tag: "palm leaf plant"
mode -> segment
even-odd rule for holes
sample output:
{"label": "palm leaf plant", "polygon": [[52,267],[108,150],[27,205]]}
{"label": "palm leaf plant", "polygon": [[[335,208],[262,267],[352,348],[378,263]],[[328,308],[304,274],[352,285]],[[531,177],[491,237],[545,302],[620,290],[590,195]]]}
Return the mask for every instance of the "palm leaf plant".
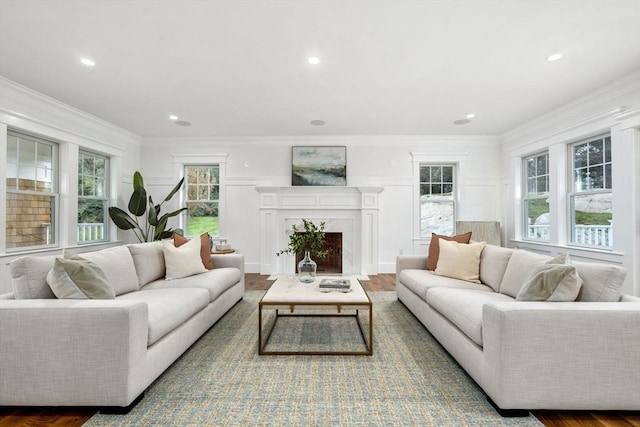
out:
{"label": "palm leaf plant", "polygon": [[167,228],[168,219],[176,216],[187,209],[186,207],[160,215],[162,205],[173,197],[183,185],[184,179],[183,177],[160,204],[155,204],[151,196],[147,196],[147,192],[144,186],[143,176],[137,170],[133,177],[133,192],[129,200],[128,209],[132,215],[117,207],[110,207],[108,211],[111,219],[118,228],[122,230],[132,230],[140,242],[146,242],[168,238],[172,236],[175,231],[182,235],[182,230],[178,229]]}

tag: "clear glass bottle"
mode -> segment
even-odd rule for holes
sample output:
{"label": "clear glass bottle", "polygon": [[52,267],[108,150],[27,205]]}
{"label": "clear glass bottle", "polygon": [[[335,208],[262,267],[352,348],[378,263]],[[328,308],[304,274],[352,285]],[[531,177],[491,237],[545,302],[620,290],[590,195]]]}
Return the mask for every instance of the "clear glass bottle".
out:
{"label": "clear glass bottle", "polygon": [[305,251],[304,257],[298,264],[298,268],[299,280],[304,283],[312,283],[315,279],[317,267],[317,263],[310,258],[310,251]]}

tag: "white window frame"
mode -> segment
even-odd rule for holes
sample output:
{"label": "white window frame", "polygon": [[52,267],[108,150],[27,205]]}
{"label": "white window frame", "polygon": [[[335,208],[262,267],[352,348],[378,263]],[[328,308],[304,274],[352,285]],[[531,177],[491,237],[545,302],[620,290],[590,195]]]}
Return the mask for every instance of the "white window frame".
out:
{"label": "white window frame", "polygon": [[[184,172],[185,179],[184,186],[184,198],[185,206],[188,208],[189,203],[216,203],[218,212],[217,219],[218,217],[218,231],[215,235],[208,231],[210,236],[215,237],[219,237],[220,233],[219,231],[220,211],[220,168],[218,164],[200,164],[196,165],[184,165]],[[204,169],[214,168],[218,168],[218,177],[217,182],[213,184],[209,182],[205,183],[196,182],[196,192],[199,197],[200,194],[199,188],[202,186],[213,187],[218,187],[218,199],[202,199],[198,198],[194,199],[189,199],[189,184],[187,171],[190,168],[206,168]],[[198,237],[188,233],[187,231],[189,226],[189,212],[187,208],[184,217],[184,235],[190,237]]]}
{"label": "white window frame", "polygon": [[[5,207],[3,230],[1,231],[5,234],[4,249],[6,253],[22,252],[40,249],[59,247],[60,237],[60,226],[59,222],[60,200],[58,176],[59,176],[59,143],[55,141],[24,131],[11,129],[7,129],[7,142],[4,155],[6,160],[5,165],[5,182],[8,174],[9,160],[6,152],[8,149],[9,137],[13,136],[20,139],[30,140],[38,144],[50,146],[52,151],[51,180],[51,191],[47,192],[31,190],[20,190],[6,185],[4,197]],[[46,236],[46,243],[42,245],[36,245],[12,247],[7,247],[6,234],[6,228],[9,222],[6,210],[6,201],[9,194],[13,194],[46,196],[50,198],[53,204],[52,219],[48,226],[44,225]],[[36,173],[33,180],[37,180],[37,157],[32,165],[35,169]],[[17,158],[16,168],[20,166],[20,157]],[[20,151],[18,146],[17,152],[18,156]]]}
{"label": "white window frame", "polygon": [[[419,234],[421,238],[429,238],[432,232],[438,234],[449,234],[453,235],[455,233],[456,215],[456,205],[457,200],[456,196],[457,190],[457,181],[456,177],[457,171],[457,165],[450,163],[422,163],[419,165],[418,180],[418,199],[420,224],[419,225]],[[443,168],[446,167],[451,168],[452,187],[451,196],[435,196],[429,199],[429,203],[444,204],[451,204],[452,216],[451,229],[450,233],[444,231],[431,229],[424,231],[422,228],[422,218],[421,199],[422,195],[421,188],[424,182],[421,180],[422,174],[422,170],[425,168]],[[445,183],[442,179],[437,183],[433,181],[428,181],[429,184],[437,184],[444,185]]]}
{"label": "white window frame", "polygon": [[[78,194],[78,211],[81,200],[98,200],[102,201],[103,209],[103,221],[101,228],[93,226],[85,226],[78,223],[76,235],[78,245],[109,241],[110,239],[110,224],[111,222],[108,211],[110,204],[110,190],[109,186],[110,182],[110,157],[88,150],[80,149],[78,153],[78,167],[80,167],[83,157],[86,156],[103,159],[105,161],[102,194],[102,196],[88,196],[80,194],[81,187],[79,182],[83,174],[78,169],[78,186],[77,190]],[[101,235],[101,238],[91,238],[85,239],[81,237],[88,235],[89,232],[89,236]]]}
{"label": "white window frame", "polygon": [[[228,154],[181,154],[171,154],[174,165],[174,175],[179,179],[185,177],[185,166],[217,165],[219,168],[219,188],[218,211],[218,239],[224,239],[220,236],[225,236],[226,224],[226,166]],[[179,206],[186,206],[186,181],[180,194]],[[179,228],[182,228],[186,233],[186,212],[179,217]]]}
{"label": "white window frame", "polygon": [[[551,233],[551,221],[547,226],[545,231],[544,227],[534,230],[535,235],[531,236],[529,232],[535,225],[529,224],[528,207],[529,203],[533,201],[545,200],[549,205],[550,177],[549,151],[545,151],[522,157],[522,219],[523,223],[522,232],[522,236],[523,240],[527,240],[543,242],[549,242]],[[537,170],[537,159],[544,156],[546,157],[547,173],[541,174],[536,170],[536,175],[532,177],[528,176],[528,161],[535,158]],[[541,194],[535,195],[529,195],[529,179],[534,177],[536,180],[541,177],[546,177],[546,191]],[[541,237],[535,237],[537,233]]]}
{"label": "white window frame", "polygon": [[[593,231],[588,234],[593,234],[593,238],[588,238],[586,243],[577,240],[586,240],[583,238],[578,239],[575,227],[575,218],[576,214],[575,205],[575,201],[576,197],[587,196],[595,196],[605,194],[610,194],[611,200],[613,200],[613,180],[609,178],[611,184],[610,188],[605,188],[606,182],[606,165],[610,165],[610,170],[609,174],[613,174],[613,165],[611,152],[613,151],[610,132],[581,140],[572,143],[568,145],[569,170],[568,183],[568,187],[570,190],[567,195],[568,205],[568,246],[586,247],[603,250],[613,250],[613,218],[608,226],[599,227],[595,226]],[[605,157],[606,150],[604,150],[602,163],[586,166],[591,168],[599,166],[603,166],[603,188],[594,188],[580,189],[576,188],[576,171],[574,149],[577,145],[590,144],[599,141],[605,141],[607,138],[610,146],[610,153],[608,161]],[[608,242],[608,245],[593,243],[591,241],[598,242],[602,240]]]}

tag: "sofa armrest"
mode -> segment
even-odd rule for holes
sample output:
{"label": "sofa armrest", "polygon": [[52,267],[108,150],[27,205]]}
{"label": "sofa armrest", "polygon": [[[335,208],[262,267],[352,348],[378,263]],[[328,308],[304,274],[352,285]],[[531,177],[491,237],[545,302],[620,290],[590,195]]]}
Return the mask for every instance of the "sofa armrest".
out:
{"label": "sofa armrest", "polygon": [[[640,353],[640,302],[490,302],[483,307],[482,331],[485,369],[484,388],[497,405],[504,409],[603,409],[640,410],[640,365],[637,360]],[[557,402],[563,402],[563,408],[557,408]]]}
{"label": "sofa armrest", "polygon": [[66,405],[98,405],[127,406],[139,393],[130,373],[144,370],[148,329],[148,311],[146,303],[128,300],[56,300],[28,299],[24,300],[0,300],[0,396],[0,405],[45,405],[49,406]]}
{"label": "sofa armrest", "polygon": [[427,255],[398,255],[396,258],[396,275],[399,275],[400,271],[406,269],[426,269]]}
{"label": "sofa armrest", "polygon": [[211,259],[213,263],[216,268],[226,268],[231,267],[238,268],[244,276],[245,263],[244,260],[244,255],[240,254],[223,254],[219,255],[217,254],[215,255],[211,255]]}

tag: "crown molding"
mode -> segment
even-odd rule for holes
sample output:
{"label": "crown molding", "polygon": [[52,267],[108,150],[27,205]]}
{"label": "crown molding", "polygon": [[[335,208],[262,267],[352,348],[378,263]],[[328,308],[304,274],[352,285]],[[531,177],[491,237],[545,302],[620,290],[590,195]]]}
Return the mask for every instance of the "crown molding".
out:
{"label": "crown molding", "polygon": [[29,88],[4,77],[0,75],[0,120],[12,127],[33,131],[53,138],[83,145],[117,148],[122,151],[130,144],[141,145],[141,137],[127,130]]}
{"label": "crown molding", "polygon": [[500,139],[504,148],[509,151],[566,133],[600,122],[605,126],[615,125],[615,118],[625,111],[638,108],[640,101],[640,70],[617,80],[597,90],[583,96],[569,103],[552,110],[518,127],[500,135]]}

